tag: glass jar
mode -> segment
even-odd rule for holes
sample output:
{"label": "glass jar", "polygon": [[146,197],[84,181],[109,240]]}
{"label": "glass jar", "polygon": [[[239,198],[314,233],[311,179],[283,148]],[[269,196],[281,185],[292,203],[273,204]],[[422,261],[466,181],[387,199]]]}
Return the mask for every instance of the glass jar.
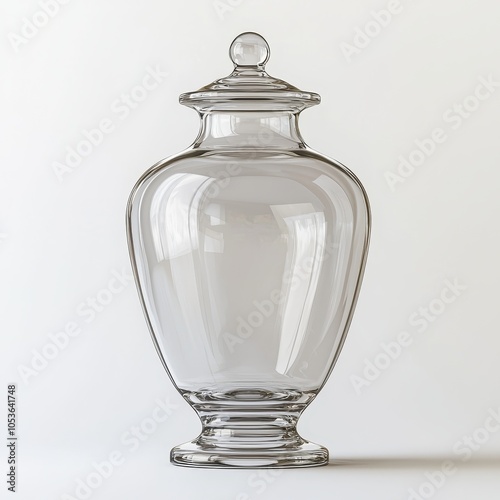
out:
{"label": "glass jar", "polygon": [[353,313],[367,256],[370,225],[369,201],[360,182],[345,166],[314,151],[305,144],[298,129],[298,117],[301,111],[320,102],[319,94],[305,92],[267,74],[264,67],[269,58],[269,45],[259,34],[247,32],[238,36],[229,47],[235,71],[197,91],[180,95],[180,103],[195,109],[202,120],[199,136],[188,150],[155,164],[140,179],[131,193],[127,213],[129,250],[142,305],[158,354],[175,387],[201,418],[202,432],[194,441],[172,448],[171,461],[177,465],[211,467],[292,467],[322,465],[328,462],[328,449],[306,441],[295,431],[298,418],[324,385],[341,351]]}

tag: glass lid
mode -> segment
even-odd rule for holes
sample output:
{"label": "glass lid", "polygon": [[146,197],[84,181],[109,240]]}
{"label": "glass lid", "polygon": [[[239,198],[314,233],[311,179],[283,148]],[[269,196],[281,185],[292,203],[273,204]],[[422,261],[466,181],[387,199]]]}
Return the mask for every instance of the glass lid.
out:
{"label": "glass lid", "polygon": [[181,94],[179,100],[181,104],[192,107],[200,111],[221,110],[281,110],[300,111],[305,108],[320,103],[320,96],[315,93],[303,91],[282,80],[270,76],[265,70],[265,66],[270,56],[270,49],[268,44],[262,36],[253,32],[245,32],[236,37],[230,46],[229,54],[234,66],[233,72],[228,76],[217,80],[195,91]]}

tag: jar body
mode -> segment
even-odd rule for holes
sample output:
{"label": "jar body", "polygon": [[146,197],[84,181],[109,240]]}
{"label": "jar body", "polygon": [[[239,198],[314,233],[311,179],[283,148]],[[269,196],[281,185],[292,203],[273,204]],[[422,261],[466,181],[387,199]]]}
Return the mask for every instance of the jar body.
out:
{"label": "jar body", "polygon": [[323,464],[329,455],[325,449],[306,442],[295,433],[296,420],[325,383],[340,352],[352,316],[364,268],[370,228],[369,202],[360,183],[348,169],[306,147],[273,149],[271,145],[264,148],[194,148],[156,165],[141,178],[131,195],[127,218],[131,257],[142,302],[158,353],[175,386],[200,415],[204,429],[198,440],[172,452],[173,461],[183,465],[258,466],[298,466]]}

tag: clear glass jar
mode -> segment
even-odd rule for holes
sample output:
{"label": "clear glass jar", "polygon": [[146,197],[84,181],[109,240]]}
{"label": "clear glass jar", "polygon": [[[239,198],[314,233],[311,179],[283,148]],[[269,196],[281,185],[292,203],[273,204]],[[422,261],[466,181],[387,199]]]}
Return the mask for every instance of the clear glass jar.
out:
{"label": "clear glass jar", "polygon": [[176,465],[214,467],[290,467],[322,465],[328,462],[328,449],[301,439],[296,430],[297,419],[324,385],[340,353],[353,314],[367,254],[370,225],[369,201],[360,182],[346,167],[309,149],[297,128],[300,111],[321,101],[317,94],[302,91],[265,73],[270,47],[257,33],[243,33],[232,42],[229,53],[236,69],[229,76],[179,98],[181,103],[197,110],[201,118],[201,131],[192,146],[182,153],[157,163],[142,176],[132,191],[128,206],[127,225],[131,258],[142,304],[157,351],[175,387],[195,410],[202,421],[202,433],[191,442],[173,448],[170,460]]}

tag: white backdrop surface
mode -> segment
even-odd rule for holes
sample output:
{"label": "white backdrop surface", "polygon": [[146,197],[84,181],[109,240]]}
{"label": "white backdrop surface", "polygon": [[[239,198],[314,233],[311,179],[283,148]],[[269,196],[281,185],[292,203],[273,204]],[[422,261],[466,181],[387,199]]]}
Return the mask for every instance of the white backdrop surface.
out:
{"label": "white backdrop surface", "polygon": [[[500,171],[500,5],[497,1],[409,0],[310,1],[222,0],[158,1],[4,0],[0,7],[0,139],[0,290],[2,414],[6,415],[7,383],[17,383],[18,451],[17,499],[202,499],[207,500],[326,499],[497,499],[500,486],[500,341],[498,322]],[[331,379],[300,421],[301,435],[330,448],[332,464],[326,468],[277,472],[192,470],[173,467],[167,462],[170,447],[193,438],[199,430],[197,417],[172,387],[154,350],[131,278],[124,228],[125,203],[135,181],[149,165],[190,145],[199,128],[196,113],[177,104],[178,95],[231,72],[227,49],[235,35],[248,30],[260,32],[272,46],[269,73],[322,96],[322,104],[302,114],[301,130],[309,146],[348,165],[359,176],[369,193],[373,212],[373,236],[364,284],[347,342]],[[80,143],[92,132],[96,144],[87,150]],[[383,353],[392,346],[397,355],[387,363]],[[2,442],[2,470],[7,470],[7,449]],[[2,498],[16,498],[2,482]],[[6,431],[6,418],[2,417],[2,437]]]}

